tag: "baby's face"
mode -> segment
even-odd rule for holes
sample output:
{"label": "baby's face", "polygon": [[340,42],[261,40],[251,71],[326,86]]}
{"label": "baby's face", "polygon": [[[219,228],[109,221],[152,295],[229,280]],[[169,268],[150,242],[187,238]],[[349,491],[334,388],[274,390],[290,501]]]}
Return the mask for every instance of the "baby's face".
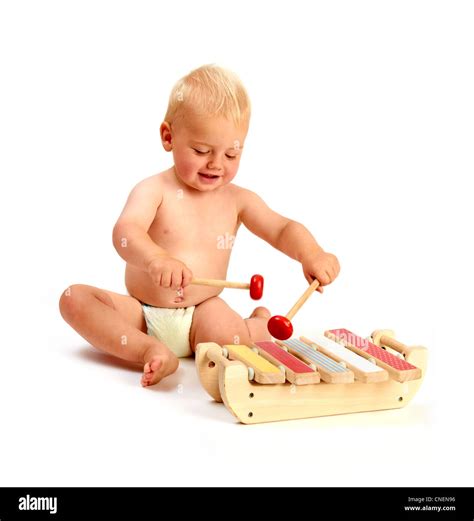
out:
{"label": "baby's face", "polygon": [[162,138],[165,149],[173,151],[176,175],[187,185],[199,191],[211,191],[231,182],[238,170],[242,149],[249,125],[245,122],[241,127],[237,126],[231,121],[221,117],[211,118],[188,117],[169,127],[168,137],[164,127],[168,123],[162,123]]}

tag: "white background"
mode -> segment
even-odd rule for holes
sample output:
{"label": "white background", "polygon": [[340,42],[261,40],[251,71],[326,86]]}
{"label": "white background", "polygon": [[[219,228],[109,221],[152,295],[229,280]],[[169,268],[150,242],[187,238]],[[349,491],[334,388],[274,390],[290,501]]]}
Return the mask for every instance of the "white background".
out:
{"label": "white background", "polygon": [[[0,486],[157,486],[162,485],[473,486],[472,380],[473,376],[472,307],[472,195],[474,119],[474,9],[470,1],[228,2],[172,2],[1,2],[0,7],[0,105],[1,233]],[[334,327],[345,327],[363,336],[380,327],[394,328],[402,342],[425,345],[431,354],[427,377],[415,398],[405,409],[246,426],[239,424],[223,405],[213,403],[199,385],[192,359],[184,360],[176,374],[149,390],[139,386],[141,372],[97,352],[62,321],[57,308],[61,292],[72,283],[87,283],[123,293],[123,263],[112,247],[111,230],[131,188],[141,179],[170,167],[172,158],[160,147],[159,130],[171,87],[177,79],[203,63],[217,63],[238,72],[254,103],[251,125],[236,183],[258,192],[274,210],[305,224],[324,248],[340,257],[341,277],[321,295],[316,293],[294,319],[295,333],[307,336]],[[285,314],[307,285],[299,265],[242,228],[236,242],[227,278],[245,281],[253,272],[265,274],[266,293],[262,302],[275,314]],[[227,290],[221,295],[244,317],[255,305],[243,292]]]}

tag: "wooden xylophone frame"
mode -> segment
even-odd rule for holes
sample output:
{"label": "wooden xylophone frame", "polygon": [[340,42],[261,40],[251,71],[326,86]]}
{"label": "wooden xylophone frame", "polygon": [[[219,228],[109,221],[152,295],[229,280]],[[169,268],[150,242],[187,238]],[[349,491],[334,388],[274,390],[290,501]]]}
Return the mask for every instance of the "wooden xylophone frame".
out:
{"label": "wooden xylophone frame", "polygon": [[363,383],[357,380],[352,383],[338,384],[322,382],[309,385],[294,385],[288,382],[281,384],[259,384],[249,380],[247,366],[238,360],[230,360],[224,356],[222,347],[215,342],[197,344],[195,360],[197,370],[202,386],[215,401],[224,403],[227,408],[241,423],[248,424],[315,417],[351,413],[401,408],[407,405],[417,392],[424,378],[427,362],[427,349],[420,346],[408,347],[404,353],[404,359],[422,370],[422,378],[401,383],[390,378],[386,381],[375,383]]}

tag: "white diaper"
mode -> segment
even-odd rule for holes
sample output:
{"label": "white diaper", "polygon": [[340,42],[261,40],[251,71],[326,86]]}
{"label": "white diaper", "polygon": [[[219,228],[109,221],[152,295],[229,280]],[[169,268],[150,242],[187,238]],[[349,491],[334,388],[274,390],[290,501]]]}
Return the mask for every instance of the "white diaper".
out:
{"label": "white diaper", "polygon": [[142,304],[144,314],[148,329],[147,333],[162,342],[179,357],[187,357],[192,355],[189,337],[195,305],[185,308],[165,308],[155,307],[144,304]]}

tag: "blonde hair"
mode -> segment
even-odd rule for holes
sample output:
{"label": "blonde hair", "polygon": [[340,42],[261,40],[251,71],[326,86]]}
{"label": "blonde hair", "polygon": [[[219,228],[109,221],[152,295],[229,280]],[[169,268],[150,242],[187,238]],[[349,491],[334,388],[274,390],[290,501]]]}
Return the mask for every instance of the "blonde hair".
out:
{"label": "blonde hair", "polygon": [[222,116],[233,121],[237,125],[248,122],[250,115],[250,99],[241,81],[235,73],[214,64],[208,64],[193,70],[177,82],[172,89],[166,114],[164,120],[171,124],[175,120],[183,116],[188,110],[199,116]]}

